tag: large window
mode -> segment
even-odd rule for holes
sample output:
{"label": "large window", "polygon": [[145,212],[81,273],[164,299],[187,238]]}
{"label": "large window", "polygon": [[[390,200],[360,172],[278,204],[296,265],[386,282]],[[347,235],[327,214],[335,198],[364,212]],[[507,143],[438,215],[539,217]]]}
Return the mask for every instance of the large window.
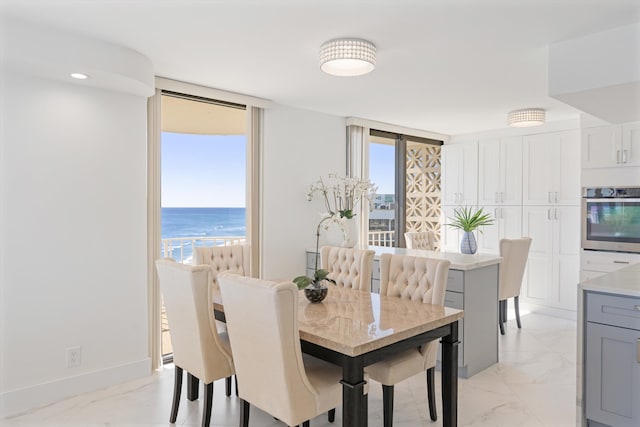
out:
{"label": "large window", "polygon": [[[162,96],[161,129],[161,217],[162,257],[173,257],[177,262],[192,263],[194,246],[218,246],[244,242],[246,234],[246,172],[247,156],[245,127],[246,123],[245,107],[165,92]],[[172,353],[168,322],[163,309],[162,324],[162,355],[166,360]]]}
{"label": "large window", "polygon": [[374,204],[374,209],[369,216],[369,245],[404,247],[404,231],[433,231],[436,238],[436,249],[439,249],[440,219],[440,149],[442,142],[425,138],[421,138],[375,130],[371,130],[369,141],[369,177],[378,187],[378,194]]}

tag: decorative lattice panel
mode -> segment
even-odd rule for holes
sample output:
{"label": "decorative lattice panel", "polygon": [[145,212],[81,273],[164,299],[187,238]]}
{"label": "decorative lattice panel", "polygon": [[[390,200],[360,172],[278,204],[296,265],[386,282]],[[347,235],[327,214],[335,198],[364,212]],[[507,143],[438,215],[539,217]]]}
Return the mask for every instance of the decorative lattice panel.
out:
{"label": "decorative lattice panel", "polygon": [[436,251],[440,246],[440,217],[441,165],[441,147],[422,143],[408,142],[407,146],[406,171],[406,231],[433,231],[435,235]]}

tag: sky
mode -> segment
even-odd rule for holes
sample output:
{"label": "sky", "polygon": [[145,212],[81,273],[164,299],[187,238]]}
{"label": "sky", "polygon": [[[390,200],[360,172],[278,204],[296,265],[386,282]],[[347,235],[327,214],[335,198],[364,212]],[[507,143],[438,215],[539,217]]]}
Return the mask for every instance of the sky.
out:
{"label": "sky", "polygon": [[[246,167],[246,137],[242,135],[231,136],[223,135],[198,135],[163,132],[161,143],[161,170],[162,188],[161,207],[245,207]],[[377,194],[394,194],[394,146],[375,143],[370,145],[370,180],[378,186]]]}
{"label": "sky", "polygon": [[161,151],[162,207],[245,207],[246,169],[246,137],[242,135],[233,136],[223,135],[197,135],[162,132]]}

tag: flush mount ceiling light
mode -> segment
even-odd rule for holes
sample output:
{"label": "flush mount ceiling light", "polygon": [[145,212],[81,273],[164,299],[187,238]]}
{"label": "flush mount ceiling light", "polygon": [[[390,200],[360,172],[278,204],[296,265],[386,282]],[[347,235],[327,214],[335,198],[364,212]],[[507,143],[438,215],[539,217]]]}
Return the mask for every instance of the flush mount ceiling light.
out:
{"label": "flush mount ceiling light", "polygon": [[328,74],[339,76],[356,76],[366,74],[370,72],[375,68],[376,60],[376,47],[370,42],[365,40],[352,38],[342,38],[328,41],[321,46],[319,55],[320,59],[320,66],[321,70]]}
{"label": "flush mount ceiling light", "polygon": [[538,108],[527,108],[512,111],[508,113],[508,125],[514,127],[525,127],[541,125],[545,123],[545,110]]}
{"label": "flush mount ceiling light", "polygon": [[89,77],[87,74],[81,73],[71,73],[70,76],[75,79],[79,79],[83,80],[88,78]]}

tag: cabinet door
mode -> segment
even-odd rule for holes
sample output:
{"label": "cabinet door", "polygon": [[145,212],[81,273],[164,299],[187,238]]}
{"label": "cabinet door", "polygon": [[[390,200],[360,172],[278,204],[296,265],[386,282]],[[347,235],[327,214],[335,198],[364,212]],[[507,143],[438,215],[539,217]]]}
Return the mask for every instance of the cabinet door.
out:
{"label": "cabinet door", "polygon": [[586,328],[585,381],[585,396],[586,406],[585,411],[588,419],[611,426],[624,427],[637,427],[640,423],[640,331],[604,325],[588,322]]}
{"label": "cabinet door", "polygon": [[501,142],[500,171],[500,203],[506,205],[522,205],[522,179],[523,175],[522,166],[522,161],[523,157],[522,150],[522,137],[512,137],[510,138],[503,138]]}
{"label": "cabinet door", "polygon": [[640,122],[635,122],[633,123],[629,123],[622,125],[623,140],[622,145],[622,161],[624,166],[640,166]]}
{"label": "cabinet door", "polygon": [[577,309],[577,286],[580,281],[580,208],[572,206],[570,207],[559,207],[553,207],[554,211],[553,217],[554,219],[554,247],[552,257],[554,261],[554,287],[557,286],[558,304],[556,307],[576,311]]}
{"label": "cabinet door", "polygon": [[484,206],[483,209],[495,218],[495,223],[490,226],[481,227],[482,233],[477,233],[478,245],[478,252],[483,253],[488,253],[499,254],[500,250],[499,244],[502,238],[518,238],[522,236],[522,208],[519,206]]}
{"label": "cabinet door", "polygon": [[533,135],[524,137],[523,144],[523,205],[547,205],[553,203],[554,182],[557,178],[557,172],[559,168],[559,152],[561,145],[561,136],[557,133],[545,134]]}
{"label": "cabinet door", "polygon": [[440,243],[442,251],[447,251],[458,252],[460,249],[460,241],[461,237],[458,229],[447,226],[446,224],[450,223],[454,212],[455,206],[443,206],[441,210],[441,241]]}
{"label": "cabinet door", "polygon": [[475,142],[460,145],[462,152],[459,181],[460,185],[459,189],[460,197],[459,204],[466,206],[473,206],[477,204],[478,184],[478,146]]}
{"label": "cabinet door", "polygon": [[496,205],[500,204],[513,205],[518,205],[522,203],[522,137],[514,137],[510,138],[481,140],[478,144],[478,205]]}
{"label": "cabinet door", "polygon": [[442,205],[456,205],[460,202],[458,197],[460,184],[459,182],[461,163],[462,150],[459,145],[454,144],[452,145],[443,145],[441,151],[442,170],[441,193],[441,201]]}
{"label": "cabinet door", "polygon": [[502,171],[500,170],[501,164],[501,142],[498,138],[497,139],[481,140],[478,144],[479,175],[478,182],[478,205],[496,205],[500,203],[500,193],[502,192],[501,181]]}
{"label": "cabinet door", "polygon": [[521,295],[529,302],[536,304],[553,305],[558,303],[558,294],[554,291],[553,276],[553,222],[552,217],[554,208],[542,206],[523,207],[522,226],[523,235],[531,237],[532,239]]}
{"label": "cabinet door", "polygon": [[621,133],[619,126],[602,126],[604,127],[587,128],[582,130],[582,168],[616,167],[620,162]]}
{"label": "cabinet door", "polygon": [[554,180],[553,191],[554,203],[561,205],[571,205],[576,206],[580,205],[581,193],[580,181],[581,173],[580,162],[577,160],[580,155],[580,140],[579,131],[575,130],[560,132],[560,145],[554,150],[555,156],[559,158],[559,162],[556,165],[557,169],[555,173],[556,179]]}

